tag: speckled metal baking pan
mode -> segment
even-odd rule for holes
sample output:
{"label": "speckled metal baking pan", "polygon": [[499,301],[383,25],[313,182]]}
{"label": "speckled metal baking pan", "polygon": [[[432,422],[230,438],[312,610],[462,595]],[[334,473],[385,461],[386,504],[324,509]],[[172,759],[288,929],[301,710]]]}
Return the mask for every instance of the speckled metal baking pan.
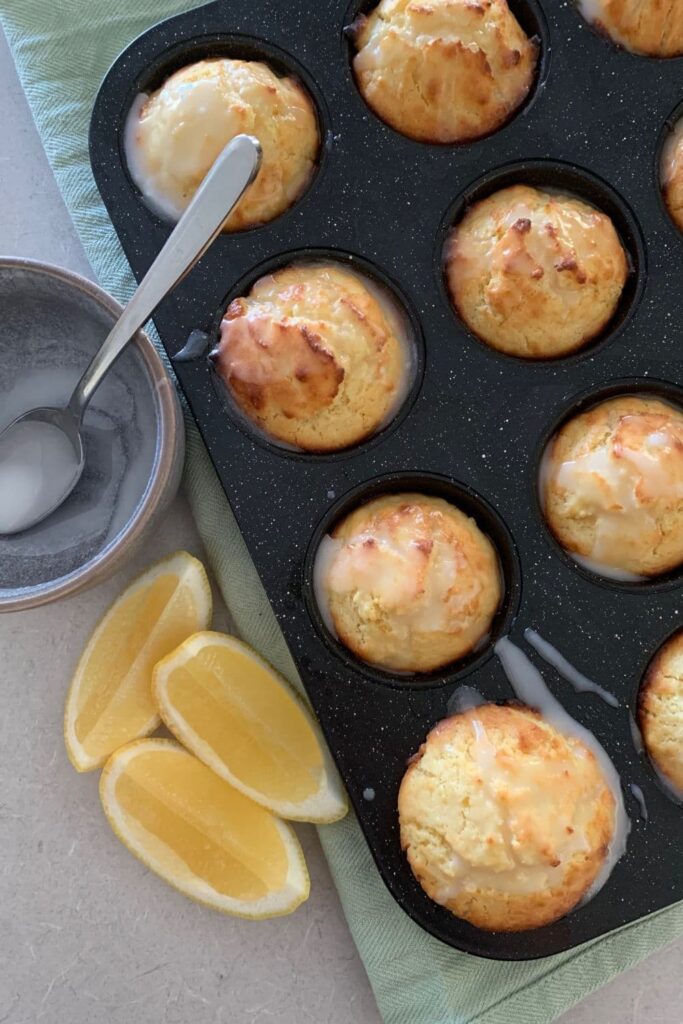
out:
{"label": "speckled metal baking pan", "polygon": [[[201,336],[194,358],[173,364],[321,722],[382,877],[403,909],[427,931],[458,949],[497,959],[529,959],[561,952],[683,898],[680,852],[683,811],[666,796],[632,742],[629,720],[643,672],[658,647],[681,623],[683,598],[681,573],[650,584],[621,584],[599,579],[572,562],[552,541],[539,510],[535,481],[542,446],[561,419],[582,403],[622,390],[645,388],[681,401],[683,241],[670,222],[659,195],[656,164],[668,120],[683,97],[683,60],[649,60],[618,50],[592,31],[569,2],[515,0],[510,4],[527,31],[539,35],[542,53],[537,83],[525,107],[505,127],[485,139],[459,147],[417,144],[393,131],[369,112],[354,84],[345,29],[361,7],[344,1],[220,0],[155,26],[131,45],[113,65],[98,96],[91,126],[91,160],[97,183],[137,278],[142,277],[171,230],[145,206],[127,173],[122,145],[123,122],[137,93],[156,87],[173,70],[196,59],[222,54],[263,59],[303,80],[317,105],[324,141],[318,172],[305,195],[279,219],[258,229],[221,237],[188,279],[162,306],[154,319],[171,360],[194,331],[215,332],[222,309],[264,271],[299,256],[328,254],[353,261],[395,289],[413,319],[423,346],[418,381],[401,415],[380,437],[333,457],[286,452],[255,437],[229,411],[216,388]],[[513,696],[491,646],[450,668],[415,682],[363,666],[327,636],[311,596],[311,557],[322,531],[351,505],[375,493],[405,488],[445,495],[472,513],[499,546],[507,592],[492,638],[507,632],[520,643],[524,627],[531,626],[622,701],[614,711],[591,695],[577,695],[546,665],[543,675],[573,716],[594,731],[620,771],[633,827],[626,853],[597,897],[551,926],[517,935],[478,931],[429,900],[414,880],[399,848],[396,797],[405,762],[449,707],[449,699],[463,679],[494,701]],[[468,202],[514,180],[555,186],[585,195],[612,214],[630,255],[633,273],[614,321],[601,339],[577,356],[544,363],[516,361],[486,348],[465,330],[447,301],[442,276],[443,235]],[[644,822],[629,794],[628,783],[642,785],[651,817]]]}

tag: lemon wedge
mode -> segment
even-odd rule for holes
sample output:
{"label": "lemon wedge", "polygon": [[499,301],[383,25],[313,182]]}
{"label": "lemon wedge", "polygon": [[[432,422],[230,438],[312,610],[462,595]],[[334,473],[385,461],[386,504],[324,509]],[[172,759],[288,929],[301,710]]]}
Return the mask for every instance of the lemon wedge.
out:
{"label": "lemon wedge", "polygon": [[100,780],[100,793],[103,809],[115,834],[145,865],[185,895],[221,911],[243,917],[260,918],[288,914],[309,896],[309,878],[301,848],[291,828],[222,780],[191,754],[171,740],[153,738],[135,741],[119,749],[106,764]]}
{"label": "lemon wedge", "polygon": [[215,632],[200,632],[188,639],[155,666],[152,686],[162,719],[170,731],[207,766],[242,793],[280,816],[295,820],[327,823],[345,816],[347,801],[317,724],[290,686],[252,648],[235,638]]}
{"label": "lemon wedge", "polygon": [[64,730],[67,754],[77,771],[88,771],[101,766],[111,754],[125,743],[154,731],[159,723],[158,712],[151,693],[152,670],[156,662],[189,636],[209,625],[212,609],[210,586],[202,563],[186,552],[180,551],[153,566],[129,586],[105,614],[87,644],[76,669],[66,701]]}

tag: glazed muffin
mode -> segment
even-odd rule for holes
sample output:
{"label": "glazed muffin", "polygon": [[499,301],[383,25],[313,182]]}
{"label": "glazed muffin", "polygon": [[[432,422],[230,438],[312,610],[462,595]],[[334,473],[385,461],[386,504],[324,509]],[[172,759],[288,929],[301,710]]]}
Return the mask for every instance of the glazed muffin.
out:
{"label": "glazed muffin", "polygon": [[551,441],[544,462],[541,484],[542,498],[549,526],[562,546],[576,558],[603,575],[626,579],[654,576],[671,570],[683,562],[683,412],[659,399],[626,394],[599,404],[567,421]]}
{"label": "glazed muffin", "polygon": [[552,194],[524,185],[515,185],[499,191],[472,206],[452,232],[446,247],[446,277],[450,296],[461,318],[480,339],[495,349],[520,358],[554,358],[576,351],[600,333],[614,314],[628,274],[628,260],[610,217],[575,197]]}
{"label": "glazed muffin", "polygon": [[248,296],[232,301],[223,319],[219,344],[212,356],[216,370],[238,407],[254,425],[284,444],[314,452],[334,451],[359,442],[379,430],[390,418],[406,395],[412,371],[412,353],[403,316],[388,293],[354,272],[332,263],[310,264],[294,264],[258,280]]}
{"label": "glazed muffin", "polygon": [[547,925],[569,912],[590,890],[606,860],[616,821],[615,800],[594,754],[579,739],[561,734],[529,707],[485,704],[441,721],[431,732],[405,772],[398,798],[401,843],[415,877],[430,898],[478,928],[493,931],[519,931]]}
{"label": "glazed muffin", "polygon": [[362,660],[389,670],[416,673],[433,671],[469,653],[486,639],[503,594],[496,549],[471,518],[444,499],[417,494],[389,494],[371,500],[345,517],[322,545],[316,583],[319,605],[329,624],[340,640]]}
{"label": "glazed muffin", "polygon": [[664,200],[671,217],[678,228],[683,232],[683,119],[678,121],[663,147],[660,172],[662,192]]}
{"label": "glazed muffin", "polygon": [[537,44],[527,37],[503,0],[382,0],[368,16],[360,17],[352,32],[357,50],[353,65],[360,92],[377,115],[398,131],[421,142],[452,143],[478,138],[500,127],[523,102],[532,85],[538,54]]}
{"label": "glazed muffin", "polygon": [[667,642],[658,653],[648,669],[640,691],[638,713],[639,725],[645,747],[652,761],[662,778],[679,797],[683,800],[683,632],[680,632]]}
{"label": "glazed muffin", "polygon": [[295,79],[278,77],[265,63],[223,58],[196,62],[172,74],[155,93],[140,98],[129,115],[126,131],[126,154],[130,174],[151,206],[165,216],[178,220],[222,149],[240,132],[256,136],[262,146],[262,163],[258,174],[226,221],[223,230],[239,230],[270,221],[289,207],[300,195],[311,178],[320,148],[317,119],[310,97]]}
{"label": "glazed muffin", "polygon": [[583,16],[600,31],[607,35],[615,43],[634,53],[654,57],[672,57],[683,53],[683,6],[675,0],[600,0],[580,0],[579,5]]}

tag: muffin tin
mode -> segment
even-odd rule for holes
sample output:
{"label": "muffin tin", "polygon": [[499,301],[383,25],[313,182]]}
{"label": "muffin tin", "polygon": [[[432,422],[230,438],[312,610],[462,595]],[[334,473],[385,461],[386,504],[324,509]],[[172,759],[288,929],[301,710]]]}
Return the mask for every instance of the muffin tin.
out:
{"label": "muffin tin", "polygon": [[[172,70],[202,57],[224,55],[262,59],[302,80],[316,103],[324,142],[319,168],[307,191],[291,209],[267,226],[221,237],[193,272],[161,307],[154,319],[321,722],[381,875],[400,906],[422,927],[455,948],[495,959],[530,959],[569,949],[683,898],[679,845],[683,829],[683,810],[666,795],[632,739],[629,723],[644,670],[661,643],[680,626],[683,601],[681,572],[651,583],[625,584],[598,578],[574,563],[552,540],[539,508],[536,474],[544,444],[560,422],[584,404],[625,390],[644,389],[683,403],[679,386],[683,244],[658,195],[658,164],[667,121],[681,99],[681,61],[640,58],[619,50],[596,34],[571,4],[516,0],[510,5],[526,29],[541,37],[538,81],[527,103],[503,128],[482,140],[458,146],[420,144],[395,133],[367,108],[354,83],[345,31],[363,5],[324,0],[287,6],[270,0],[220,0],[157,25],[130,45],[112,67],[97,98],[91,126],[91,158],[95,178],[135,274],[141,278],[171,230],[145,206],[127,173],[122,138],[125,117],[137,93],[157,87]],[[435,723],[447,714],[454,691],[463,681],[494,701],[514,696],[491,645],[505,633],[526,650],[570,713],[595,733],[617,765],[633,825],[627,852],[598,896],[551,926],[520,934],[482,933],[429,900],[415,881],[399,848],[396,795],[406,762]],[[226,304],[265,271],[295,259],[327,257],[348,261],[394,288],[414,323],[422,353],[416,384],[400,415],[380,434],[355,448],[332,455],[308,455],[272,445],[233,415],[216,386],[208,358]],[[359,662],[329,635],[315,607],[311,564],[318,540],[337,518],[370,495],[405,489],[442,495],[471,513],[498,546],[506,584],[505,598],[487,646],[444,671],[423,677],[395,677]],[[448,301],[441,273],[444,235],[467,203],[505,184],[521,180],[582,194],[611,213],[632,260],[632,276],[612,325],[594,344],[573,356],[546,362],[522,362],[489,349],[466,331]],[[524,627],[533,627],[589,676],[616,694],[623,705],[615,711],[591,694],[578,695],[523,642]],[[650,814],[646,823],[628,789],[631,782],[642,787]]]}

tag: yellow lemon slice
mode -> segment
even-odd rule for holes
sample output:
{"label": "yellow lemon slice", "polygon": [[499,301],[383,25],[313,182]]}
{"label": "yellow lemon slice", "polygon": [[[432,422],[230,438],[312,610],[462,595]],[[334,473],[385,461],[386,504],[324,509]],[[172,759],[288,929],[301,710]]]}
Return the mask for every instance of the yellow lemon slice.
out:
{"label": "yellow lemon slice", "polygon": [[226,913],[253,918],[277,916],[291,912],[308,897],[310,885],[302,850],[291,828],[227,784],[191,754],[172,741],[154,738],[135,741],[118,750],[109,760],[102,773],[99,787],[102,805],[113,831],[129,850],[158,875],[188,897]]}
{"label": "yellow lemon slice", "polygon": [[126,743],[154,731],[159,723],[158,712],[151,693],[152,670],[156,662],[194,632],[206,628],[210,623],[212,602],[210,586],[202,563],[186,552],[180,551],[153,566],[129,586],[107,612],[93,633],[80,659],[68,693],[65,711],[65,743],[70,760],[78,771],[88,771],[101,766],[112,752]]}
{"label": "yellow lemon slice", "polygon": [[330,822],[343,817],[347,809],[346,798],[319,729],[300,699],[274,670],[247,645],[234,638],[216,632],[202,632],[190,638],[156,665],[153,676],[153,690],[163,721],[172,733],[214,772],[249,797],[283,817],[301,821]]}

